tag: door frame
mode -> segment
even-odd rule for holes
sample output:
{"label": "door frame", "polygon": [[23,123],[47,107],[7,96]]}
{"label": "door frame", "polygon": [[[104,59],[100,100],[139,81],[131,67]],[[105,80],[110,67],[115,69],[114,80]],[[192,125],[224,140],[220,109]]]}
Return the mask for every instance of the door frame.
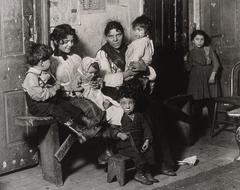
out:
{"label": "door frame", "polygon": [[41,19],[40,23],[37,23],[36,21],[36,30],[34,30],[38,33],[36,34],[40,34],[40,38],[37,38],[36,42],[41,43],[48,45],[49,45],[49,37],[50,15],[50,1],[48,0],[34,0],[35,2],[36,7],[34,7],[36,13],[36,17],[34,18],[40,17]]}

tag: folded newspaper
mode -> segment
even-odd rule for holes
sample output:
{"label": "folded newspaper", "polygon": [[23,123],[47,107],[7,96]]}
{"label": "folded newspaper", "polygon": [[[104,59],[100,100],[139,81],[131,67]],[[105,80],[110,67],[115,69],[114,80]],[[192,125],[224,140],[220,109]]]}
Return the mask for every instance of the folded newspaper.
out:
{"label": "folded newspaper", "polygon": [[230,116],[235,117],[240,117],[240,108],[236,108],[238,109],[234,109],[226,113]]}
{"label": "folded newspaper", "polygon": [[194,156],[188,157],[182,160],[183,161],[178,161],[178,165],[195,165],[197,160],[197,156],[195,154]]}

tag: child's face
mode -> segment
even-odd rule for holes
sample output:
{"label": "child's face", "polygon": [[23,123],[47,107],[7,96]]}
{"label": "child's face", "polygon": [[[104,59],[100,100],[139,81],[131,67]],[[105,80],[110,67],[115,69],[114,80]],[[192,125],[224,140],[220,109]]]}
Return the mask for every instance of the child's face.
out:
{"label": "child's face", "polygon": [[135,26],[137,27],[134,27],[134,30],[133,28],[134,32],[135,38],[138,39],[146,36],[146,32],[144,28],[139,26]]}
{"label": "child's face", "polygon": [[193,40],[193,44],[197,47],[199,48],[203,47],[204,43],[204,36],[200,35],[196,35]]}
{"label": "child's face", "polygon": [[73,35],[66,35],[68,36],[64,39],[60,41],[59,46],[59,50],[60,50],[65,53],[70,53],[71,51],[71,49],[74,44],[74,39]]}
{"label": "child's face", "polygon": [[89,75],[90,74],[94,74],[93,75],[97,73],[98,73],[98,69],[92,65],[91,65],[88,70]]}
{"label": "child's face", "polygon": [[128,115],[132,114],[134,110],[135,106],[135,102],[134,99],[130,98],[124,98],[126,97],[120,99],[120,104],[125,114],[126,113]]}
{"label": "child's face", "polygon": [[48,59],[44,61],[40,61],[40,64],[42,65],[40,65],[42,69],[43,71],[44,69],[44,71],[49,69],[50,65],[50,59]]}

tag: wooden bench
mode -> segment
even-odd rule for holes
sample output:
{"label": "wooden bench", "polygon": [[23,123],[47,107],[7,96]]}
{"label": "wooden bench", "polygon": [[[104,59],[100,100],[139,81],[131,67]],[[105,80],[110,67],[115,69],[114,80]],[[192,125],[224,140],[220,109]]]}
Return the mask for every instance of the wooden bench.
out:
{"label": "wooden bench", "polygon": [[43,178],[48,181],[55,184],[56,186],[60,186],[63,185],[62,169],[61,165],[61,161],[67,153],[69,149],[70,149],[72,145],[77,139],[73,134],[69,134],[65,140],[60,146],[59,135],[59,130],[58,123],[51,117],[38,117],[32,116],[28,115],[30,116],[19,116],[15,118],[15,121],[16,125],[24,127],[26,126],[33,127],[43,127],[46,129],[46,133],[43,138],[39,144],[40,156]]}
{"label": "wooden bench", "polygon": [[120,185],[120,186],[124,186],[126,183],[126,176],[127,166],[127,162],[130,161],[130,158],[127,157],[122,155],[117,154],[115,155],[114,155],[108,159],[108,165],[107,172],[108,170],[107,178],[107,182],[110,183],[116,178]]}

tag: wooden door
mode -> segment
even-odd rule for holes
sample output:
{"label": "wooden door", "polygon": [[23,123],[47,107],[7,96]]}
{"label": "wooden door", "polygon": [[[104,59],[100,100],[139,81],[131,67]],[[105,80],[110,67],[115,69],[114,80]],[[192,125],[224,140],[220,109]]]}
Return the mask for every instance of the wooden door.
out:
{"label": "wooden door", "polygon": [[0,106],[0,174],[4,174],[11,171],[34,165],[38,163],[38,155],[36,145],[26,142],[34,142],[32,141],[28,141],[34,132],[34,129],[26,127],[20,127],[15,124],[14,118],[19,115],[25,115],[27,111],[26,108],[25,97],[21,87],[27,68],[25,57],[26,48],[29,41],[37,41],[41,40],[41,35],[37,33],[37,29],[41,30],[38,25],[36,28],[36,23],[41,21],[36,19],[42,18],[35,15],[40,14],[34,11],[40,6],[39,1],[33,0],[0,0],[0,30]]}
{"label": "wooden door", "polygon": [[159,100],[163,101],[168,98],[175,95],[182,94],[186,93],[186,86],[187,82],[186,73],[184,72],[183,61],[184,54],[185,54],[188,47],[188,0],[149,0],[145,1],[145,5],[144,10],[146,15],[151,18],[153,22],[153,26],[152,37],[154,41],[155,49],[155,53],[153,57],[153,65],[157,72],[157,77],[155,91],[159,99]]}
{"label": "wooden door", "polygon": [[204,30],[209,34],[212,39],[212,44],[216,51],[219,57],[222,67],[221,81],[223,94],[225,96],[230,95],[230,73],[231,69],[236,62],[240,59],[240,16],[239,12],[240,8],[240,0],[200,0],[200,28]]}
{"label": "wooden door", "polygon": [[188,19],[188,1],[186,0],[147,0],[149,1],[145,1],[144,12],[147,16],[151,18],[153,22],[153,26],[152,37],[155,43],[155,47],[169,48],[176,49],[180,44],[178,43],[183,43],[183,38],[181,37],[187,37],[188,25],[187,23]]}

